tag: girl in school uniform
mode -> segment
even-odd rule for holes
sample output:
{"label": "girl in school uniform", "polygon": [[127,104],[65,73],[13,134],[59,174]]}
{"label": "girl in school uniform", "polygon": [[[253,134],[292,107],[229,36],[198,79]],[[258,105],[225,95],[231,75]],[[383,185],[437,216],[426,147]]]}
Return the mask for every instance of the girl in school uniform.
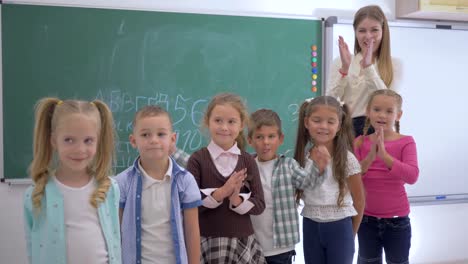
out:
{"label": "girl in school uniform", "polygon": [[30,171],[34,184],[26,190],[24,201],[24,215],[29,263],[46,264],[102,263],[121,264],[121,256],[120,235],[118,213],[119,191],[117,184],[110,178],[114,147],[113,118],[110,110],[103,102],[96,100],[91,102],[72,100],[63,101],[56,98],[44,98],[39,101],[36,107],[34,137],[34,151]]}
{"label": "girl in school uniform", "polygon": [[261,182],[256,162],[251,155],[243,150],[246,143],[243,133],[243,129],[249,117],[241,97],[233,94],[220,94],[213,97],[207,108],[204,118],[204,124],[208,128],[211,139],[209,145],[192,154],[187,165],[187,170],[193,174],[202,194],[203,205],[199,210],[201,241],[201,263],[237,263],[241,264],[254,263],[266,263],[260,246],[255,237],[250,215],[257,215],[262,213],[265,207]]}

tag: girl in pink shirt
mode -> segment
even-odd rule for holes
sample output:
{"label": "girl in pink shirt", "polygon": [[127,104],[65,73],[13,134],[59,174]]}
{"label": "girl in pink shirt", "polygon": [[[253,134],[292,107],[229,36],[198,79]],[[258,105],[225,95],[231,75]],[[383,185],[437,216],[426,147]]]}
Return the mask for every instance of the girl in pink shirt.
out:
{"label": "girl in pink shirt", "polygon": [[[404,185],[416,183],[419,172],[417,158],[416,144],[413,138],[399,133],[399,121],[402,115],[402,96],[391,90],[385,89],[373,92],[370,96],[366,112],[367,116],[364,128],[364,135],[356,138],[354,148],[356,156],[360,162],[362,169],[362,177],[366,193],[366,205],[363,218],[358,232],[359,248],[358,263],[382,263],[382,249],[384,249],[387,263],[408,263],[409,253],[411,242],[411,229],[410,220],[408,216],[410,211],[408,200]],[[369,126],[375,127],[376,133],[367,135]]]}

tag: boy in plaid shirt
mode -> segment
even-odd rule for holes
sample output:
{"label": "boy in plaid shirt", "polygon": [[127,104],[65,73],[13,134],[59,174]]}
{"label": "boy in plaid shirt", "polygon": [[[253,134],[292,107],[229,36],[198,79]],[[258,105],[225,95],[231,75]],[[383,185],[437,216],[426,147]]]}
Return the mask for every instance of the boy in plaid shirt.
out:
{"label": "boy in plaid shirt", "polygon": [[285,263],[292,263],[292,259],[295,254],[295,244],[300,241],[298,214],[295,199],[295,189],[313,188],[323,182],[323,177],[320,177],[318,169],[311,160],[307,161],[304,169],[293,159],[277,153],[277,149],[283,142],[284,136],[282,132],[280,118],[273,110],[261,109],[251,114],[248,135],[248,142],[256,151],[256,160],[259,170],[263,188],[266,207],[264,212],[260,215],[250,215],[257,239],[262,247],[268,264]]}

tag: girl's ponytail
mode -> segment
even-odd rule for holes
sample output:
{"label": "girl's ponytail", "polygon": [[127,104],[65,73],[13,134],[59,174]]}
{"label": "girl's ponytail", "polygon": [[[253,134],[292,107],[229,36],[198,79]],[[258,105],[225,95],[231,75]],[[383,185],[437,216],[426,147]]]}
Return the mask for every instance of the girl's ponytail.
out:
{"label": "girl's ponytail", "polygon": [[[307,110],[310,102],[310,100],[305,100],[301,105],[299,111],[298,126],[296,140],[294,155],[294,159],[303,167],[305,166],[305,148],[310,139],[308,132],[305,126],[305,119],[307,114]],[[296,204],[299,204],[302,197],[303,191],[296,188],[295,195]]]}
{"label": "girl's ponytail", "polygon": [[38,214],[41,209],[41,202],[49,176],[50,171],[49,167],[53,154],[52,141],[51,143],[52,133],[52,121],[56,108],[63,102],[56,98],[43,98],[36,104],[35,111],[35,122],[33,140],[33,159],[29,167],[29,171],[34,184],[34,188],[32,192],[32,201],[33,207]]}
{"label": "girl's ponytail", "polygon": [[114,123],[112,114],[108,106],[103,102],[99,100],[95,100],[89,104],[95,106],[99,112],[100,120],[100,127],[97,151],[96,150],[95,160],[92,167],[90,173],[94,174],[97,183],[97,187],[90,198],[90,203],[96,208],[98,207],[99,203],[104,202],[108,190],[111,184],[109,177],[112,173],[112,165],[115,160],[114,143],[115,142]]}

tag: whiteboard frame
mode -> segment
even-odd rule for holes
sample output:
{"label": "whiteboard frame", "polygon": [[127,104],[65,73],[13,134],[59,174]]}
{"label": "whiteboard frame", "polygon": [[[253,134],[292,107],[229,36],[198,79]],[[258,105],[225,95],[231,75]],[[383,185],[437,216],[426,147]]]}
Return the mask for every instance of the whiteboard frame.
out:
{"label": "whiteboard frame", "polygon": [[[340,19],[334,16],[325,19],[324,26],[324,34],[323,38],[325,41],[323,57],[324,59],[324,77],[322,91],[325,95],[327,88],[328,71],[334,58],[333,55],[333,33],[334,25],[340,24],[343,25],[352,25],[353,21],[349,20]],[[435,29],[458,30],[468,31],[468,23],[454,22],[428,21],[396,20],[388,23],[390,27],[419,28]],[[461,193],[457,194],[451,194],[447,195],[443,194],[419,196],[408,196],[411,206],[448,204],[463,203],[468,203],[468,193]]]}

